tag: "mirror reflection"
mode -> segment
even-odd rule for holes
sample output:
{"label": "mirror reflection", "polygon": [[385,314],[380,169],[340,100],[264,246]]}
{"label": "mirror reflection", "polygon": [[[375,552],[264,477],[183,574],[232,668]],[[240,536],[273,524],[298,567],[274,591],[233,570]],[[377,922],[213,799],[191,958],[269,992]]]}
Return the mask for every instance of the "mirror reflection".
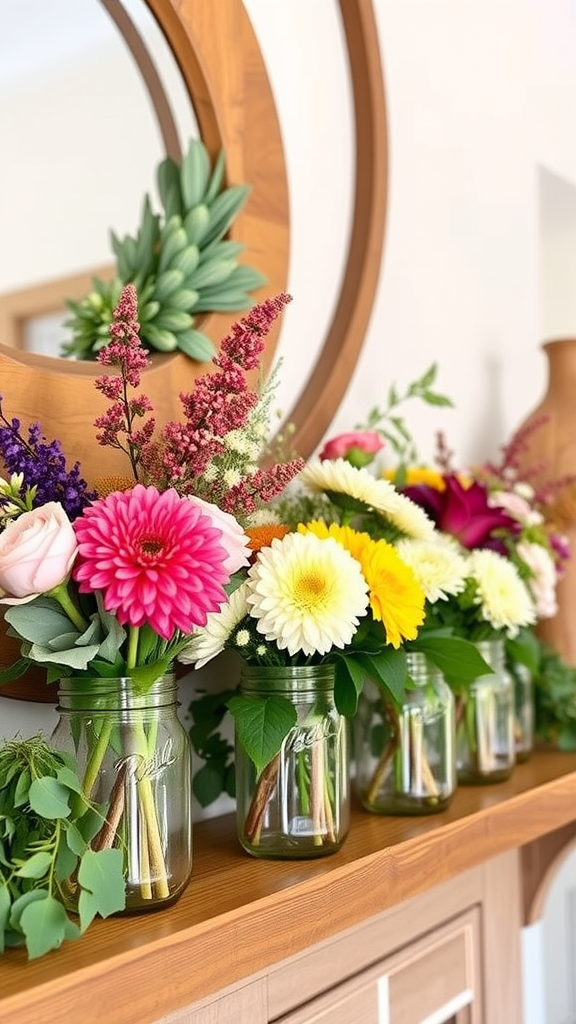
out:
{"label": "mirror reflection", "polygon": [[[112,262],[109,230],[121,235],[135,230],[145,193],[155,194],[154,171],[166,151],[162,128],[138,64],[106,6],[115,4],[96,0],[22,0],[17,4],[0,5],[0,122],[3,128],[3,157],[0,169],[0,302],[3,294],[58,282],[82,273],[99,274]],[[198,135],[193,109],[171,52],[144,0],[123,0],[123,7],[131,18],[155,65],[172,112],[181,150],[189,138]],[[68,314],[52,313],[30,321],[21,343],[28,350],[56,356],[68,334],[62,324]]]}

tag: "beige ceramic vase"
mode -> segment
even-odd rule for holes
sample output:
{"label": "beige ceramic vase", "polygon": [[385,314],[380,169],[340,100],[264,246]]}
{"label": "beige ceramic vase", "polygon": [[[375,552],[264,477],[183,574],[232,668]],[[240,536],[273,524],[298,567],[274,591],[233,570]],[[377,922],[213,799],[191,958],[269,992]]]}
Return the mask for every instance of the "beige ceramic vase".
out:
{"label": "beige ceramic vase", "polygon": [[538,487],[549,481],[567,480],[565,486],[557,490],[552,501],[550,518],[556,529],[568,538],[572,553],[557,589],[559,611],[553,618],[541,621],[536,629],[539,637],[553,648],[570,664],[576,667],[576,394],[576,337],[549,341],[542,345],[548,360],[548,383],[547,390],[541,402],[519,427],[520,432],[532,424],[534,428],[527,437],[526,449],[520,454],[520,467]]}

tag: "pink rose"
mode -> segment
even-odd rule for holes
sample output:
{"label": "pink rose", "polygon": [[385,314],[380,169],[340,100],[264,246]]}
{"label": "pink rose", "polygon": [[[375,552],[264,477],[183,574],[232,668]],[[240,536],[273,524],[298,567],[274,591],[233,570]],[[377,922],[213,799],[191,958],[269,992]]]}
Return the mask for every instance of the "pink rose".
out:
{"label": "pink rose", "polygon": [[344,458],[354,466],[358,468],[362,468],[372,462],[375,454],[384,446],[384,442],[378,433],[374,431],[355,431],[338,435],[326,442],[319,456],[323,460],[333,460],[339,458]]}
{"label": "pink rose", "polygon": [[522,523],[528,526],[541,524],[543,521],[543,515],[533,508],[525,497],[515,492],[507,491],[493,491],[489,497],[489,503],[491,507],[498,507],[502,508],[519,520]]}
{"label": "pink rose", "polygon": [[215,505],[195,496],[189,496],[189,500],[200,508],[202,512],[212,520],[213,527],[221,531],[221,536],[220,542],[229,554],[223,564],[229,576],[238,571],[241,567],[249,565],[249,558],[250,552],[249,539],[234,516],[222,510]]}
{"label": "pink rose", "polygon": [[527,541],[521,541],[517,547],[517,553],[529,569],[531,574],[528,585],[535,603],[536,613],[538,619],[550,618],[557,614],[558,608],[556,592],[557,574],[556,567],[553,559],[549,553],[542,545]]}
{"label": "pink rose", "polygon": [[11,605],[26,603],[56,587],[67,578],[77,553],[77,543],[73,527],[59,501],[49,503],[18,516],[0,535],[0,591],[4,592],[0,599],[0,603]]}

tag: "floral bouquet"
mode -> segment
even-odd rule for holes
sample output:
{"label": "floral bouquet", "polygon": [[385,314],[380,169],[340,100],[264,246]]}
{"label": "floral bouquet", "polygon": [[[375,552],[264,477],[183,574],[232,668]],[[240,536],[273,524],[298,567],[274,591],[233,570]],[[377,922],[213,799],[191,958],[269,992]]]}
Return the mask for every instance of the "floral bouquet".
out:
{"label": "floral bouquet", "polygon": [[[294,491],[268,510],[266,523],[249,530],[254,553],[249,570],[242,571],[240,584],[220,611],[209,615],[206,626],[196,630],[188,647],[178,657],[200,668],[227,648],[239,652],[245,666],[263,669],[333,665],[335,706],[339,714],[352,719],[367,678],[374,680],[387,700],[401,705],[407,678],[407,648],[414,643],[452,672],[461,663],[473,674],[485,663],[468,643],[442,635],[421,639],[427,597],[423,575],[404,559],[399,546],[403,540],[433,546],[435,529],[427,515],[389,483],[342,459],[311,461],[294,481]],[[238,827],[250,852],[257,852],[259,838],[269,823],[272,804],[285,780],[282,774],[285,748],[294,748],[295,704],[284,695],[241,693],[228,702],[236,724],[237,747],[247,753],[256,770],[252,798]],[[331,843],[328,824],[337,816],[325,766],[314,765],[310,747],[302,746],[306,756],[296,758],[292,767],[294,786],[299,788],[299,805],[319,808],[318,817],[326,825],[316,831],[318,843]],[[436,576],[449,585],[450,568],[438,564]]]}
{"label": "floral bouquet", "polygon": [[[301,459],[260,470],[256,462],[262,447],[271,394],[265,386],[258,394],[249,387],[246,372],[258,367],[264,336],[290,297],[284,295],[266,300],[233,328],[214,360],[214,371],[197,379],[192,392],[181,396],[185,418],[157,432],[150,401],[139,389],[142,371],[150,361],[139,343],[136,288],[126,285],[114,314],[110,342],[97,356],[108,372],[95,382],[110,406],[95,422],[97,442],[124,450],[131,468],[131,478],[96,481],[94,490],[88,488],[77,464],[69,471],[58,441],[46,442],[37,423],[23,436],[18,419],[8,420],[0,407],[0,452],[10,476],[0,487],[0,599],[11,634],[21,640],[20,662],[0,672],[0,682],[14,679],[33,663],[46,669],[47,680],[64,679],[77,754],[85,753],[83,784],[87,799],[95,794],[102,766],[111,758],[116,780],[109,784],[107,825],[95,839],[100,847],[117,845],[125,851],[127,877],[134,878],[135,902],[175,897],[167,861],[169,835],[160,815],[167,800],[159,779],[174,759],[172,747],[160,742],[159,715],[168,698],[155,692],[196,628],[203,627],[224,601],[231,575],[248,563],[248,540],[234,512],[252,509],[276,496],[302,465]],[[127,719],[128,688],[139,710],[135,718]],[[189,786],[183,785],[180,799],[189,802]]]}

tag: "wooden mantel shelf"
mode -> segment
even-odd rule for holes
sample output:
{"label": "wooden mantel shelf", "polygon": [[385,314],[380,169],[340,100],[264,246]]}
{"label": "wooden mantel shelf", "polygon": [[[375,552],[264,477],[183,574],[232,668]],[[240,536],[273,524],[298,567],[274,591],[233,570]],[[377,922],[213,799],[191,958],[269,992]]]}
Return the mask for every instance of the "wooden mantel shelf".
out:
{"label": "wooden mantel shelf", "polygon": [[396,818],[371,815],[355,808],[349,837],[339,853],[313,861],[277,862],[255,860],[242,852],[237,843],[231,815],[198,824],[194,833],[195,856],[193,877],[183,897],[174,907],[151,914],[94,922],[83,938],[30,963],[23,950],[8,950],[0,959],[0,1020],[16,1024],[36,1024],[40,1021],[62,1022],[81,1018],[84,1024],[148,1024],[368,918],[498,854],[523,845],[576,820],[576,754],[536,752],[526,764],[517,766],[511,779],[498,785],[460,788],[448,812],[425,818]]}

